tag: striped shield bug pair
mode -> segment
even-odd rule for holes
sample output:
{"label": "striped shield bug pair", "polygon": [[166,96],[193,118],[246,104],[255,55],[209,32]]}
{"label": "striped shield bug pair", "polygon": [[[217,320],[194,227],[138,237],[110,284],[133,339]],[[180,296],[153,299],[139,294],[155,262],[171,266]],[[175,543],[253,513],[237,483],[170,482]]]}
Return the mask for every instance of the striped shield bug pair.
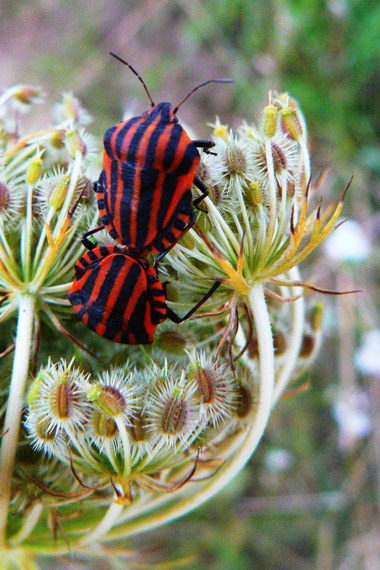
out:
{"label": "striped shield bug pair", "polygon": [[[215,145],[212,141],[202,140],[192,141],[178,122],[176,114],[180,106],[199,88],[213,82],[231,82],[231,79],[211,79],[197,86],[175,107],[167,102],[155,104],[143,80],[134,68],[114,54],[110,54],[130,68],[142,83],[151,103],[151,109],[140,116],[120,123],[108,129],[104,136],[103,170],[94,185],[102,225],[87,232],[82,241],[89,251],[80,258],[75,267],[75,278],[69,293],[69,299],[74,309],[86,326],[108,339],[127,344],[153,343],[156,326],[167,317],[178,323],[190,317],[210,296],[221,283],[216,282],[201,300],[182,318],[175,314],[166,304],[165,292],[156,272],[157,264],[184,234],[194,225],[196,218],[194,210],[208,194],[207,188],[195,174],[200,160],[198,148],[203,148],[206,152]],[[87,237],[104,228],[121,246],[95,246]],[[158,253],[153,268],[146,259],[147,253]],[[201,195],[193,201],[192,188],[193,183],[200,189]]]}

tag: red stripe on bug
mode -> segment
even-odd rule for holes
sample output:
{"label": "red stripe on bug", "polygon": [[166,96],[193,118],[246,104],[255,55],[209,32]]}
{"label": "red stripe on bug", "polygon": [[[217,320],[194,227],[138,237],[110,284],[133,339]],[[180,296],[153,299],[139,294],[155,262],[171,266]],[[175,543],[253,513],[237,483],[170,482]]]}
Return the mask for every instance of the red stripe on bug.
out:
{"label": "red stripe on bug", "polygon": [[147,126],[143,135],[142,135],[137,147],[136,156],[138,160],[141,156],[141,168],[136,167],[136,173],[134,181],[131,204],[130,223],[131,242],[135,242],[137,238],[138,224],[138,217],[139,205],[141,197],[142,182],[141,178],[141,174],[144,167],[143,164],[151,138],[159,122],[159,116],[157,119]]}

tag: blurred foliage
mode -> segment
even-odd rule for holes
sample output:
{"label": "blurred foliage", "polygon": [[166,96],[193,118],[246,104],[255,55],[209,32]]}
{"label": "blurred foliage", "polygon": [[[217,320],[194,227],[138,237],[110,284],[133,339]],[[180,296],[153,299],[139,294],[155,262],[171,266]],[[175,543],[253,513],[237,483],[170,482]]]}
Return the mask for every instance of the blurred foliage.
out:
{"label": "blurred foliage", "polygon": [[[56,101],[62,91],[73,90],[96,119],[92,129],[99,138],[106,127],[120,120],[124,111],[142,112],[149,104],[137,79],[107,55],[114,50],[139,69],[155,100],[179,101],[195,84],[210,77],[225,76],[235,78],[234,86],[210,86],[195,94],[181,110],[181,120],[193,127],[199,136],[207,135],[206,124],[217,114],[233,127],[244,117],[251,119],[251,109],[267,98],[268,89],[287,91],[300,102],[308,124],[315,177],[326,167],[333,167],[337,196],[353,172],[355,176],[347,201],[345,213],[361,221],[371,241],[379,234],[380,118],[380,4],[371,0],[284,0],[170,0],[114,1],[4,0],[0,4],[1,89],[18,82],[40,84]],[[350,450],[339,448],[337,428],[332,415],[332,405],[339,388],[345,387],[344,360],[353,357],[345,352],[344,338],[360,338],[363,331],[376,324],[378,287],[374,277],[379,268],[375,257],[366,271],[348,269],[350,284],[374,292],[368,307],[354,298],[336,309],[331,301],[328,342],[313,372],[311,387],[305,393],[283,401],[275,412],[263,443],[250,466],[223,495],[192,515],[150,535],[154,545],[161,546],[164,561],[194,554],[196,562],[187,567],[220,570],[231,568],[245,569],[376,568],[369,565],[379,554],[378,525],[379,489],[379,468],[372,450],[379,430],[379,389],[372,393],[373,439],[360,441]],[[291,463],[276,470],[268,465],[267,456],[275,449],[286,450]],[[318,282],[328,286],[335,267],[323,259],[318,266]],[[351,319],[349,329],[342,330],[339,312],[346,309]],[[372,388],[358,373],[352,372],[358,385],[367,391]],[[57,335],[63,355],[67,352],[66,340]],[[107,361],[107,351],[99,340],[99,355]],[[127,349],[121,347],[116,357],[126,359]],[[135,541],[144,551],[146,537]],[[42,357],[50,348],[42,346]]]}

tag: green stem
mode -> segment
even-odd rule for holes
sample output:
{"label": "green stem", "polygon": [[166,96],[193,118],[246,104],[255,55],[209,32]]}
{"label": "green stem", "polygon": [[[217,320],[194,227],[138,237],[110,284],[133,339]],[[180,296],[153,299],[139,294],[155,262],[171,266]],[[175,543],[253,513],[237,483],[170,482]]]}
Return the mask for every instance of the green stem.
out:
{"label": "green stem", "polygon": [[[41,288],[50,271],[53,262],[56,258],[57,250],[62,248],[64,239],[61,238],[67,238],[67,235],[62,234],[65,223],[68,219],[68,212],[73,199],[77,182],[79,177],[83,159],[82,154],[76,152],[70,175],[70,181],[64,203],[58,216],[54,229],[51,228],[53,240],[56,242],[53,247],[50,245],[41,261],[40,259],[37,266],[35,262],[34,271],[34,276],[30,285],[33,291],[37,291]],[[59,240],[59,246],[57,246],[57,240]],[[46,236],[46,232],[42,235]]]}
{"label": "green stem", "polygon": [[16,342],[11,382],[0,452],[0,547],[6,545],[6,531],[9,506],[11,495],[11,486],[14,463],[17,448],[26,381],[28,376],[33,331],[35,298],[29,295],[19,295],[19,309]]}
{"label": "green stem", "polygon": [[[44,225],[41,230],[38,241],[34,256],[34,271],[37,266],[40,260],[41,256],[42,249],[43,249],[46,236],[46,226]],[[50,224],[53,217],[55,213],[55,210],[51,207],[50,207],[46,217],[46,224]]]}
{"label": "green stem", "polygon": [[[247,241],[248,247],[248,251],[253,252],[253,238],[251,228],[251,222],[249,218],[244,198],[243,191],[241,184],[237,176],[234,186],[234,191],[235,195],[237,195],[239,202],[240,209],[243,220],[243,226],[246,232],[245,234],[245,238]],[[234,225],[237,225],[237,218]]]}
{"label": "green stem", "polygon": [[56,238],[69,210],[69,209],[72,204],[75,192],[79,177],[80,177],[83,160],[83,155],[78,151],[75,152],[74,160],[71,165],[71,168],[68,173],[70,176],[70,181],[62,208],[61,208],[55,228],[52,235]]}
{"label": "green stem", "polygon": [[109,532],[106,538],[111,540],[119,536],[125,537],[152,529],[177,518],[189,512],[211,498],[230,482],[239,472],[251,457],[261,438],[268,421],[272,405],[274,381],[274,356],[273,341],[269,315],[264,296],[263,287],[257,284],[250,292],[248,298],[251,309],[254,316],[256,332],[259,345],[259,361],[258,400],[252,413],[251,422],[245,437],[237,451],[230,457],[211,479],[196,492],[190,496],[185,497],[161,511],[153,513],[149,513],[145,516],[118,526],[113,530]]}
{"label": "green stem", "polygon": [[[231,249],[231,243],[235,250],[239,252],[240,243],[236,236],[224,218],[222,214],[209,197],[205,198],[205,204],[210,212],[210,218],[212,215],[213,223],[218,225],[220,229],[215,235],[218,235],[218,240],[223,240],[224,244],[227,249]],[[209,235],[210,239],[212,238],[212,234]]]}
{"label": "green stem", "polygon": [[32,228],[33,214],[32,209],[33,191],[33,187],[28,184],[27,189],[27,207],[25,225],[25,246],[24,267],[24,276],[25,282],[28,282],[30,279],[31,255],[32,241]]}

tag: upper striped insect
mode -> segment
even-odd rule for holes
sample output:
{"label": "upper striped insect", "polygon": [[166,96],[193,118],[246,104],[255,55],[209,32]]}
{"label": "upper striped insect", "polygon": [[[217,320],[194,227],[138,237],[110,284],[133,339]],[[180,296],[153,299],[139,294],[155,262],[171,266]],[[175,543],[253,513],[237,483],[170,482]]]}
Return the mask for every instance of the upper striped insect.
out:
{"label": "upper striped insect", "polygon": [[[198,85],[176,106],[166,102],[155,104],[143,80],[133,67],[116,55],[110,54],[129,67],[142,83],[151,103],[151,109],[138,116],[110,127],[104,134],[104,143],[103,170],[95,187],[102,224],[117,242],[126,246],[132,252],[143,254],[148,251],[164,255],[196,221],[193,206],[197,207],[208,193],[207,188],[195,174],[200,160],[198,148],[207,150],[214,146],[214,142],[207,140],[191,140],[187,133],[179,123],[176,114],[180,106],[199,88],[213,82],[231,82],[231,79],[212,79]],[[193,183],[201,190],[201,195],[193,201],[192,190]]]}

